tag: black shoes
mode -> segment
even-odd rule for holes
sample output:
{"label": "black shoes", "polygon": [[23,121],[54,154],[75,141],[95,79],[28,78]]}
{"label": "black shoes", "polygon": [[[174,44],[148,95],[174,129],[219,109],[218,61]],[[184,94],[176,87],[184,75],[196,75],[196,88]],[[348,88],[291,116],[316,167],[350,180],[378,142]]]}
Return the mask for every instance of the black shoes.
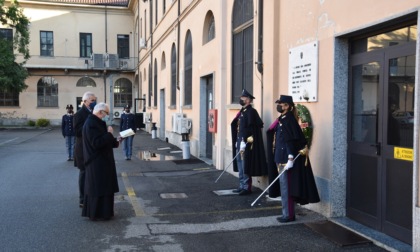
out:
{"label": "black shoes", "polygon": [[250,190],[247,190],[239,188],[237,189],[232,190],[233,193],[238,193],[238,195],[248,195],[252,193]]}
{"label": "black shoes", "polygon": [[252,193],[251,191],[247,190],[243,190],[240,192],[239,193],[240,196],[244,195],[248,195]]}
{"label": "black shoes", "polygon": [[281,223],[285,223],[295,221],[295,216],[287,218],[282,216],[275,218]]}

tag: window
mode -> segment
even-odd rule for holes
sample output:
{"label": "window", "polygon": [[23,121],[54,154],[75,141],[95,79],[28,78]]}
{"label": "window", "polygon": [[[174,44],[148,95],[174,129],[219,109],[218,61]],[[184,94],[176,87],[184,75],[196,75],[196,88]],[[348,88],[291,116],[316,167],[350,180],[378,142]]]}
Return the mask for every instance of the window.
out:
{"label": "window", "polygon": [[91,57],[92,51],[92,34],[90,33],[80,33],[80,57],[85,58]]}
{"label": "window", "polygon": [[149,63],[149,67],[148,84],[148,98],[149,98],[148,102],[148,106],[150,107],[152,106],[151,99],[153,94],[152,91],[152,68],[151,63]]}
{"label": "window", "polygon": [[210,11],[209,11],[206,16],[204,24],[203,35],[203,44],[205,44],[215,38],[215,23],[213,13]]}
{"label": "window", "polygon": [[10,50],[12,54],[13,52],[13,30],[11,29],[0,29],[0,39],[5,42],[9,44],[8,47],[10,47]]}
{"label": "window", "polygon": [[185,57],[184,68],[185,70],[184,75],[184,96],[185,94],[184,101],[184,105],[192,105],[192,53],[192,43],[191,34],[189,30],[188,30],[186,38],[185,47],[185,54],[184,59]]}
{"label": "window", "polygon": [[253,87],[253,15],[253,0],[235,0],[233,11],[233,29],[232,33],[233,37],[232,64],[232,102],[238,102],[243,89],[246,89],[252,93]]}
{"label": "window", "polygon": [[0,90],[0,107],[3,106],[19,106],[19,93],[17,92],[2,90]]}
{"label": "window", "polygon": [[118,54],[119,58],[129,58],[129,35],[117,35],[118,40],[117,44],[118,48]]}
{"label": "window", "polygon": [[154,85],[154,100],[153,98],[154,103],[154,107],[157,107],[157,99],[158,85],[157,74],[158,70],[157,61],[155,58],[154,65],[154,79],[153,77]]}
{"label": "window", "polygon": [[166,59],[165,52],[162,53],[161,66],[161,70],[167,69],[166,68]]}
{"label": "window", "polygon": [[158,1],[155,1],[156,4],[155,9],[155,25],[157,25],[158,21]]}
{"label": "window", "polygon": [[172,106],[176,106],[176,93],[177,79],[176,81],[177,75],[177,68],[176,49],[175,44],[172,45],[171,56],[171,92],[170,105]]}
{"label": "window", "polygon": [[52,77],[43,77],[38,81],[37,86],[37,106],[40,107],[58,107],[58,84],[56,80]]}
{"label": "window", "polygon": [[43,56],[54,56],[53,39],[53,32],[51,31],[40,31],[40,55]]}
{"label": "window", "polygon": [[77,83],[76,86],[79,87],[96,87],[96,83],[95,82],[92,78],[86,76],[81,78],[80,78]]}
{"label": "window", "polygon": [[162,0],[162,7],[163,11],[162,9],[164,15],[166,12],[166,0]]}
{"label": "window", "polygon": [[132,103],[132,85],[131,81],[126,78],[120,78],[115,82],[114,89],[114,106],[117,107],[123,107],[127,105],[127,104],[131,105]]}

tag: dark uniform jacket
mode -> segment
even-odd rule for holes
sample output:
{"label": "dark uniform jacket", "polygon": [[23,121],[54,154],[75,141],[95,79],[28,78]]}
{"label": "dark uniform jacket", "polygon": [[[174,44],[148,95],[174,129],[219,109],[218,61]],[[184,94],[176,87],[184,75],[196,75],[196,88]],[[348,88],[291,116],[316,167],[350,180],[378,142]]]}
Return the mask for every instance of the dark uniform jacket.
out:
{"label": "dark uniform jacket", "polygon": [[120,132],[124,130],[126,130],[130,128],[135,132],[136,132],[135,119],[134,114],[130,113],[122,113],[121,117],[120,126]]}
{"label": "dark uniform jacket", "polygon": [[68,136],[74,136],[75,134],[74,128],[73,125],[73,114],[64,114],[62,118],[62,133],[63,137]]}
{"label": "dark uniform jacket", "polygon": [[84,104],[81,109],[76,112],[73,119],[73,123],[75,131],[75,146],[74,155],[75,159],[74,163],[76,167],[83,170],[84,168],[83,153],[83,149],[82,134],[83,126],[87,118],[91,113],[91,112]]}
{"label": "dark uniform jacket", "polygon": [[[238,137],[246,142],[248,137],[253,136],[253,143],[248,143],[245,150],[244,155],[244,173],[250,176],[262,176],[267,175],[267,166],[265,154],[265,150],[263,141],[262,134],[263,123],[257,111],[250,105],[241,109],[239,116],[234,118],[231,124],[232,142],[233,158],[236,154],[236,144]],[[234,171],[238,172],[237,162],[233,162]]]}
{"label": "dark uniform jacket", "polygon": [[[310,162],[309,157],[301,155],[298,158],[299,150],[304,149],[307,142],[297,121],[292,112],[288,112],[278,118],[279,124],[272,130],[276,131],[276,141],[274,153],[274,160],[281,163],[287,163],[287,155],[291,154],[296,158],[292,168],[286,172],[290,173],[291,178],[289,186],[289,195],[294,198],[296,202],[302,205],[310,203],[315,203],[320,201]],[[274,140],[273,138],[274,134],[272,134],[271,139],[267,139],[268,142]],[[281,143],[277,142],[279,140],[283,141]],[[307,160],[307,165],[304,164]],[[277,134],[283,134],[280,136]]]}
{"label": "dark uniform jacket", "polygon": [[86,170],[85,187],[85,195],[92,197],[97,197],[113,195],[115,193],[119,191],[113,149],[114,148],[118,147],[119,143],[113,135],[107,131],[106,123],[96,116],[90,114],[83,128],[83,142],[84,164]]}

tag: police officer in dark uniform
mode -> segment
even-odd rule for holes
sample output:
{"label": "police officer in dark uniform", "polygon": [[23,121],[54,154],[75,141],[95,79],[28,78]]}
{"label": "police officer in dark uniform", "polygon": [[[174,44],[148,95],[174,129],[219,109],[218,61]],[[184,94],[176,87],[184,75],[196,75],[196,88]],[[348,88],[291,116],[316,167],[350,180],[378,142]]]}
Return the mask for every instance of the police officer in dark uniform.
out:
{"label": "police officer in dark uniform", "polygon": [[[267,174],[267,169],[262,133],[263,123],[257,111],[250,105],[255,97],[246,90],[244,89],[240,98],[240,104],[242,107],[238,114],[233,120],[231,124],[233,151],[233,156],[236,157],[236,162],[233,162],[234,170],[235,171],[239,172],[239,187],[232,191],[241,195],[247,195],[252,193],[252,176],[262,176]],[[237,155],[239,151],[241,154]]]}
{"label": "police officer in dark uniform", "polygon": [[73,161],[74,159],[74,155],[75,131],[73,125],[73,106],[70,104],[66,106],[67,114],[63,115],[62,120],[62,134],[65,139],[66,149],[68,156],[67,162],[68,161]]}
{"label": "police officer in dark uniform", "polygon": [[[120,127],[120,132],[131,128],[135,133],[136,131],[135,121],[135,117],[130,111],[131,107],[128,103],[125,107],[123,112],[121,116]],[[131,160],[132,152],[133,141],[134,135],[124,138],[123,145],[123,152],[125,156],[125,160]]]}
{"label": "police officer in dark uniform", "polygon": [[282,223],[295,221],[295,203],[302,205],[310,203],[315,203],[320,201],[314,178],[308,156],[307,149],[307,142],[298,122],[297,111],[292,96],[285,95],[281,95],[277,102],[277,111],[281,113],[275,123],[270,126],[269,131],[274,131],[273,139],[267,138],[267,141],[273,141],[274,149],[273,148],[274,160],[280,174],[280,186],[282,206],[282,215],[276,219]]}

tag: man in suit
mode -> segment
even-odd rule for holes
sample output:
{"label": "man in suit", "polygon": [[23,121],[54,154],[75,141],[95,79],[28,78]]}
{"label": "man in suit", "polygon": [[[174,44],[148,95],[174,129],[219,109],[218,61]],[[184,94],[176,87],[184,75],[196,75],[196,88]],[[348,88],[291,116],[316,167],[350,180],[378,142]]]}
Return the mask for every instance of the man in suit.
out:
{"label": "man in suit", "polygon": [[73,121],[75,132],[76,139],[75,146],[74,157],[74,161],[75,167],[79,168],[79,182],[78,180],[79,188],[79,207],[83,207],[84,192],[85,176],[85,170],[83,154],[83,143],[82,134],[83,126],[85,122],[88,117],[92,112],[96,104],[96,97],[93,92],[87,91],[89,92],[85,92],[82,98],[82,107],[78,110],[74,116]]}

